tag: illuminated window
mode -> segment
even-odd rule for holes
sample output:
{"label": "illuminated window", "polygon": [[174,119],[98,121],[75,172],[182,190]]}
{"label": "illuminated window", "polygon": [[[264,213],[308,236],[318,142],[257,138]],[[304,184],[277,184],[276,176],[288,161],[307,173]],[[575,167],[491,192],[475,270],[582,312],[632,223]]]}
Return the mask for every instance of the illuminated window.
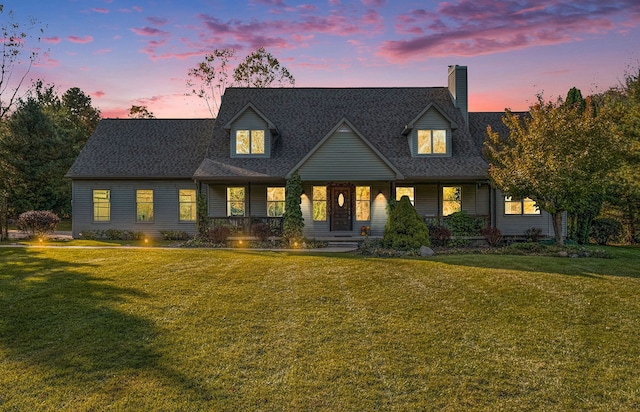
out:
{"label": "illuminated window", "polygon": [[370,221],[370,198],[371,200],[370,191],[370,186],[356,186],[356,221]]}
{"label": "illuminated window", "polygon": [[227,187],[227,212],[228,216],[245,216],[245,187]]}
{"label": "illuminated window", "polygon": [[136,218],[137,222],[152,222],[154,218],[153,191],[154,190],[136,190]]}
{"label": "illuminated window", "polygon": [[447,154],[446,134],[446,130],[418,130],[418,154]]}
{"label": "illuminated window", "polygon": [[462,210],[461,205],[462,201],[461,192],[461,187],[443,187],[443,215],[446,216],[450,215],[453,213],[458,212]]}
{"label": "illuminated window", "polygon": [[312,196],[313,206],[313,221],[327,221],[327,188],[324,186],[313,186],[313,192]]}
{"label": "illuminated window", "polygon": [[285,187],[267,187],[267,216],[272,217],[279,217],[283,216],[285,208]]}
{"label": "illuminated window", "polygon": [[396,201],[398,201],[403,197],[401,196],[405,196],[409,197],[410,201],[413,206],[415,206],[415,197],[414,193],[415,193],[414,187],[396,187]]}
{"label": "illuminated window", "polygon": [[540,210],[535,202],[529,198],[520,199],[514,198],[510,196],[505,196],[505,214],[510,215],[540,215]]}
{"label": "illuminated window", "polygon": [[110,222],[110,190],[93,190],[93,222]]}
{"label": "illuminated window", "polygon": [[265,134],[264,130],[236,130],[236,154],[265,154]]}
{"label": "illuminated window", "polygon": [[196,189],[180,189],[179,192],[179,220],[185,222],[191,222],[196,220],[197,200],[196,193]]}

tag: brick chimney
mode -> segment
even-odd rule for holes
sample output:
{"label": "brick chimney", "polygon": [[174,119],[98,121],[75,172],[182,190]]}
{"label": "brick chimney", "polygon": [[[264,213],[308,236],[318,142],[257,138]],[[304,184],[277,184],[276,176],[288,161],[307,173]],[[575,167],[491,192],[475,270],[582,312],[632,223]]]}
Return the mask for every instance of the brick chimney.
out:
{"label": "brick chimney", "polygon": [[465,128],[469,130],[468,99],[467,66],[451,65],[453,66],[448,66],[448,88],[451,95],[452,95],[455,107],[459,108],[465,121]]}

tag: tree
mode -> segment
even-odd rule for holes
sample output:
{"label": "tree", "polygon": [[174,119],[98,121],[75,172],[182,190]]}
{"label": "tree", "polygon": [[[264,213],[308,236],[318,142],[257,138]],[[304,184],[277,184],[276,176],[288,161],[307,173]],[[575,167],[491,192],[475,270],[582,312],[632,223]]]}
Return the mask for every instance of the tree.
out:
{"label": "tree", "polygon": [[301,209],[301,197],[303,190],[301,179],[297,171],[286,181],[285,192],[285,211],[283,217],[283,238],[290,243],[295,242],[302,239],[302,232],[304,225],[304,220]]}
{"label": "tree", "polygon": [[623,157],[619,168],[614,171],[608,187],[607,202],[621,219],[624,226],[627,240],[639,242],[638,232],[640,228],[640,67],[634,72],[626,74],[624,81],[620,87],[611,89],[599,97],[603,102],[602,115],[608,117],[623,141]]}
{"label": "tree", "polygon": [[68,184],[63,178],[69,166],[64,149],[64,131],[44,111],[42,107],[35,98],[30,97],[25,101],[20,101],[16,109],[6,121],[5,133],[0,141],[0,151],[5,157],[9,179],[8,188],[10,207],[17,214],[29,210],[52,210],[57,212],[69,208],[70,192]]}
{"label": "tree", "polygon": [[151,113],[146,106],[142,105],[143,106],[132,105],[130,109],[129,110],[129,118],[150,119],[156,118],[155,117],[155,116],[152,111]]}
{"label": "tree", "polygon": [[502,135],[488,127],[483,151],[490,164],[489,174],[494,183],[506,194],[517,197],[528,197],[536,201],[539,207],[552,215],[556,243],[563,246],[562,217],[564,212],[579,208],[581,203],[594,196],[601,196],[604,191],[607,175],[616,167],[620,153],[620,141],[618,136],[612,132],[612,126],[607,118],[583,113],[573,105],[564,105],[560,97],[557,102],[546,102],[538,95],[538,102],[531,107],[528,115],[521,117],[507,109],[502,121],[509,128],[509,135]]}
{"label": "tree", "polygon": [[[32,66],[38,57],[38,51],[34,50],[28,51],[26,58],[24,55],[28,40],[32,37],[29,33],[39,25],[39,21],[30,18],[26,23],[19,23],[14,21],[14,14],[12,10],[5,12],[3,4],[0,4],[0,17],[4,15],[7,16],[7,20],[3,20],[0,26],[2,33],[2,51],[0,69],[0,119],[4,119],[12,109],[18,96],[18,93]],[[23,72],[15,76],[18,66],[22,67],[26,67]],[[18,78],[17,82],[11,83],[12,78]],[[26,65],[21,65],[23,59],[26,60]],[[42,33],[43,29],[38,29]],[[37,41],[41,40],[37,37]]]}
{"label": "tree", "polygon": [[295,80],[286,67],[282,66],[276,58],[266,51],[263,46],[246,57],[244,61],[237,66],[233,75],[235,83],[241,86],[245,87],[268,88],[275,84],[282,87],[287,86],[295,86]]}
{"label": "tree", "polygon": [[295,86],[295,80],[286,67],[282,66],[276,58],[261,47],[247,56],[233,71],[233,79],[229,83],[229,64],[235,57],[236,49],[216,49],[212,53],[205,55],[205,59],[188,72],[187,86],[190,90],[188,94],[192,94],[204,99],[212,118],[216,116],[220,107],[221,98],[227,87],[236,86],[264,88],[274,85],[281,86]]}
{"label": "tree", "polygon": [[399,250],[406,250],[417,249],[423,246],[429,246],[430,244],[428,228],[421,217],[412,205],[408,196],[402,196],[389,215],[383,234],[383,245],[386,247]]}
{"label": "tree", "polygon": [[64,176],[100,120],[100,112],[91,106],[91,99],[78,88],[70,88],[59,98],[53,85],[43,85],[42,81],[36,81],[26,99],[19,99],[17,107],[4,124],[0,138],[4,191],[6,195],[6,212],[15,215],[28,210],[52,210],[59,215],[68,216],[71,212],[71,183]]}
{"label": "tree", "polygon": [[204,60],[195,67],[189,70],[188,75],[191,79],[187,80],[187,87],[191,88],[190,93],[204,99],[211,116],[215,118],[220,108],[221,97],[228,84],[228,65],[230,61],[235,55],[235,49],[215,49],[212,53],[205,55]]}
{"label": "tree", "polygon": [[[567,218],[568,222],[568,238],[581,244],[585,244],[589,243],[589,236],[592,222],[594,218],[598,216],[604,199],[603,193],[598,192],[586,197],[572,207],[568,212]],[[587,107],[587,101],[582,95],[581,91],[574,86],[567,92],[567,97],[562,105],[567,108],[576,110],[578,114],[585,115]],[[589,115],[595,115],[595,109],[591,103]]]}

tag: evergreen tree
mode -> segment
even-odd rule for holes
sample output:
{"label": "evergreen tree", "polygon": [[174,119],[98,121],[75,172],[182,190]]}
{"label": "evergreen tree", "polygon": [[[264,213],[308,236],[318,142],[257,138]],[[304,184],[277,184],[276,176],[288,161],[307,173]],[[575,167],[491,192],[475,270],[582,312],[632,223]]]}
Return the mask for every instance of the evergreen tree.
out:
{"label": "evergreen tree", "polygon": [[301,197],[303,190],[301,179],[297,171],[286,181],[285,194],[285,211],[283,217],[283,238],[290,243],[301,240],[302,238],[302,231],[304,227],[304,221],[301,209]]}
{"label": "evergreen tree", "polygon": [[399,202],[396,203],[389,215],[385,227],[383,235],[383,245],[386,247],[399,250],[406,250],[417,249],[423,246],[429,246],[430,244],[428,228],[411,203],[408,196],[402,196]]}

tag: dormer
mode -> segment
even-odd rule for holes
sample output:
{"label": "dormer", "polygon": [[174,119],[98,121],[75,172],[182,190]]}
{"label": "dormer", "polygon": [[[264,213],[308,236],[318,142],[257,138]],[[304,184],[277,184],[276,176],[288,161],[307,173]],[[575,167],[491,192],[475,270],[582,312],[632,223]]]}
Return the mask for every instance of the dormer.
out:
{"label": "dormer", "polygon": [[427,105],[404,129],[402,134],[407,136],[409,146],[412,157],[450,157],[452,154],[452,132],[459,127],[457,123],[442,110],[437,104],[432,102]]}
{"label": "dormer", "polygon": [[234,116],[223,128],[229,131],[230,141],[230,157],[235,158],[241,158],[246,157],[251,158],[270,157],[271,151],[279,134],[275,125],[250,102]]}

